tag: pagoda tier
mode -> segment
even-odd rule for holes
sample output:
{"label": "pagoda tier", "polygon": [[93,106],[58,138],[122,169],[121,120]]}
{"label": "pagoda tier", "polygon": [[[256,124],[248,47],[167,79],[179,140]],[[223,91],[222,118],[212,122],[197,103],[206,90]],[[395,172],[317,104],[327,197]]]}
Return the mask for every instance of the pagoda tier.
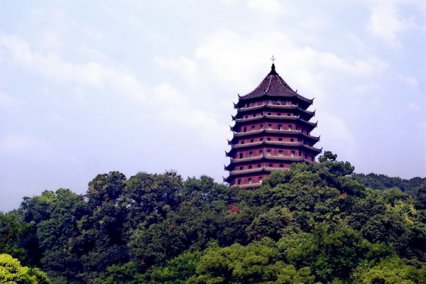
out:
{"label": "pagoda tier", "polygon": [[319,137],[311,136],[310,132],[317,126],[317,122],[310,122],[311,117],[315,116],[315,111],[306,110],[314,101],[303,97],[295,91],[278,75],[273,64],[270,72],[255,90],[244,96],[239,96],[239,103],[233,103],[238,112],[231,119],[236,123],[229,128],[233,131],[233,138],[228,142],[232,149],[225,154],[230,158],[230,162],[225,168],[230,174],[224,180],[232,186],[238,186],[242,188],[254,188],[260,186],[263,179],[274,170],[285,170],[290,168],[294,162],[314,162],[321,149],[315,148],[314,144],[319,141]]}

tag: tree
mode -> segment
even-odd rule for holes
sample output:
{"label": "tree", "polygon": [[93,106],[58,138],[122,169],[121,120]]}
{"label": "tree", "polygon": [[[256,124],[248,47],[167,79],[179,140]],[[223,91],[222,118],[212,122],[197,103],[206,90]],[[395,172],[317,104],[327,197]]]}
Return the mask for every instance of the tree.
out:
{"label": "tree", "polygon": [[415,267],[407,265],[397,256],[393,256],[384,259],[378,264],[372,267],[362,268],[361,266],[354,274],[355,281],[362,283],[379,283],[400,284],[404,284],[425,283],[426,275],[426,266],[421,269],[416,269]]}
{"label": "tree", "polygon": [[0,254],[0,283],[9,284],[15,283],[20,284],[45,284],[50,283],[45,273],[37,268],[30,268],[25,266],[21,266],[21,264],[18,260],[7,254]]}
{"label": "tree", "polygon": [[247,246],[243,246],[239,244],[235,244],[228,247],[220,248],[214,245],[207,249],[205,253],[201,258],[196,269],[196,275],[189,278],[188,283],[313,283],[314,278],[310,273],[309,268],[304,268],[297,270],[294,266],[286,264],[278,259],[279,255],[276,245],[271,239],[266,238],[261,241],[251,243]]}
{"label": "tree", "polygon": [[269,237],[276,241],[281,238],[284,233],[287,226],[293,222],[293,216],[289,209],[284,207],[274,207],[267,212],[261,214],[254,219],[252,223],[248,226],[246,230],[248,234],[251,239],[259,240],[264,237]]}

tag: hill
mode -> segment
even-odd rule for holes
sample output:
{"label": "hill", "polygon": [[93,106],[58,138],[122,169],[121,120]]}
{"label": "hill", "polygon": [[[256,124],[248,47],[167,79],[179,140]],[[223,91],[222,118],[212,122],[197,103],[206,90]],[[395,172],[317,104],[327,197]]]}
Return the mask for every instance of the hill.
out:
{"label": "hill", "polygon": [[[47,191],[36,197],[25,197],[20,207],[12,212],[0,214],[0,253],[9,254],[26,266],[39,268],[47,274],[51,283],[329,283],[426,283],[426,178],[403,180],[374,174],[366,175],[355,174],[351,163],[338,161],[331,152],[325,152],[319,163],[294,165],[291,170],[273,172],[256,191],[240,190],[216,183],[208,177],[182,179],[177,173],[151,174],[141,172],[129,178],[116,171],[99,175],[92,180],[85,195],[76,194],[67,189]],[[6,273],[0,269],[0,282],[4,281]],[[0,261],[0,268],[8,266]]]}

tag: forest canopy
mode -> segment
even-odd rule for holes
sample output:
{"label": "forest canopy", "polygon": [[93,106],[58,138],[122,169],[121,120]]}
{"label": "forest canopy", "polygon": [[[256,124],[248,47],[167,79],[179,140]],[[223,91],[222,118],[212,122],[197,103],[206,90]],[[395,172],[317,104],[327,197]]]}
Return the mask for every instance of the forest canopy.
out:
{"label": "forest canopy", "polygon": [[81,195],[62,188],[55,191],[45,191],[38,196],[24,198],[19,208],[7,213],[0,213],[0,282],[7,282],[5,277],[12,279],[10,283],[426,283],[426,178],[416,178],[407,180],[374,174],[355,174],[353,166],[348,162],[340,162],[332,152],[325,152],[318,163],[307,164],[303,163],[294,164],[290,170],[273,172],[257,190],[243,190],[216,183],[211,177],[190,178],[184,179],[174,171],[159,174],[139,173],[129,178],[117,171],[96,176],[89,184],[87,192]]}

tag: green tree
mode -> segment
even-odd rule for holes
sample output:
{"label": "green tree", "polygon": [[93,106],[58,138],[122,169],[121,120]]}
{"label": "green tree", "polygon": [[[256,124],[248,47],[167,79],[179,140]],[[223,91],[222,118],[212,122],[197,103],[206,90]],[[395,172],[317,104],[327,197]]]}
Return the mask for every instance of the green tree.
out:
{"label": "green tree", "polygon": [[0,283],[9,284],[17,283],[18,284],[45,284],[50,283],[45,273],[37,268],[30,268],[22,265],[18,260],[7,254],[0,254]]}
{"label": "green tree", "polygon": [[405,284],[426,283],[426,266],[420,269],[416,269],[415,267],[407,265],[397,256],[393,256],[384,259],[376,265],[372,267],[360,268],[354,273],[355,283],[378,283],[401,284]]}

